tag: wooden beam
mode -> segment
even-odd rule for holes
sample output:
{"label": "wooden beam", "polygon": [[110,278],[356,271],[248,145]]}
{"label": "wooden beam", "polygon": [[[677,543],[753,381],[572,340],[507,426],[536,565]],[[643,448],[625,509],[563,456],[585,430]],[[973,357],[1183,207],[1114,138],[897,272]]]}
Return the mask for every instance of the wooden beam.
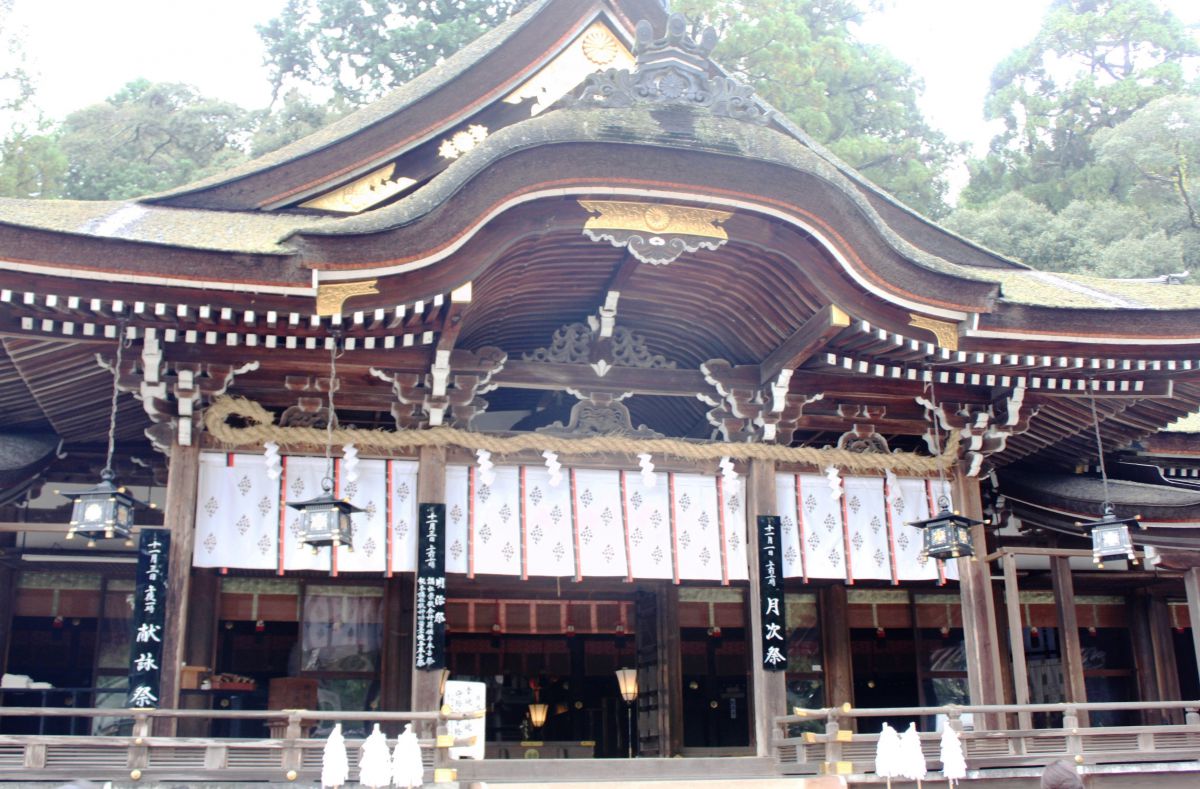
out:
{"label": "wooden beam", "polygon": [[[492,381],[500,386],[539,390],[559,390],[568,388],[693,398],[698,392],[710,392],[712,388],[700,370],[614,367],[601,379],[588,364],[537,362],[509,358],[503,369],[493,376]],[[864,376],[831,372],[798,371],[791,378],[791,390],[796,393],[825,392],[827,399],[832,393],[849,400],[868,398],[872,404],[898,399],[910,403],[922,390],[921,382],[876,378],[870,378],[869,392],[864,391]],[[939,399],[968,404],[989,405],[992,401],[991,389],[958,385],[938,385]],[[759,367],[755,365],[741,365],[731,368],[732,383],[752,390],[759,386]]]}
{"label": "wooden beam", "polygon": [[[1074,591],[1069,558],[1053,556],[1050,560],[1052,586],[1056,605],[1065,702],[1083,703],[1087,701]],[[1088,726],[1088,716],[1086,712],[1078,712],[1079,726]]]}
{"label": "wooden beam", "polygon": [[[1013,675],[1014,699],[1016,704],[1025,705],[1030,703],[1030,694],[1024,646],[1023,627],[1015,556],[1009,552],[1002,556],[1005,601]],[[1024,730],[1032,730],[1032,720],[1029,711],[1018,712],[1018,728]]]}
{"label": "wooden beam", "polygon": [[635,391],[639,394],[690,397],[710,389],[699,370],[651,369],[625,367],[614,367],[603,377],[598,376],[593,368],[586,364],[547,363],[510,359],[502,370],[496,373],[492,380],[500,386],[540,390],[555,390],[582,387],[590,391],[599,390],[617,392]]}
{"label": "wooden beam", "polygon": [[[195,511],[198,483],[200,448],[198,443],[185,447],[173,441],[170,452],[164,522],[171,535],[169,555],[169,579],[165,602],[165,623],[162,656],[162,676],[160,690],[160,708],[179,708],[179,675],[184,661],[191,586],[191,567],[195,537]],[[155,721],[157,736],[174,736],[177,722],[171,718]]]}
{"label": "wooden beam", "polygon": [[750,613],[748,633],[751,649],[750,677],[754,720],[754,741],[757,757],[771,756],[775,717],[787,714],[785,671],[767,671],[763,669],[761,592],[758,567],[758,539],[757,516],[773,514],[777,511],[775,492],[775,467],[773,462],[755,459],[751,461],[746,486],[747,526],[747,558],[749,565],[748,609]]}
{"label": "wooden beam", "polygon": [[759,365],[759,384],[764,385],[774,382],[782,371],[796,369],[827,344],[835,336],[850,325],[850,319],[846,312],[834,304],[829,304],[819,310],[796,331],[766,356]]}

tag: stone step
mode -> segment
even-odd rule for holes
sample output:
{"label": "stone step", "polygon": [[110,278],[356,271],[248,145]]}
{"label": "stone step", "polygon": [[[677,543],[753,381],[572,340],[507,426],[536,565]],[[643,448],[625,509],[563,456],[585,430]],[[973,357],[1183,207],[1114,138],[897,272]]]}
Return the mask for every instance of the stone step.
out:
{"label": "stone step", "polygon": [[454,764],[458,772],[458,781],[463,784],[482,783],[513,789],[518,786],[575,786],[585,784],[605,783],[609,786],[638,786],[687,781],[689,785],[726,784],[731,780],[754,781],[756,789],[773,789],[772,781],[784,781],[779,786],[806,788],[801,778],[781,778],[774,759],[758,757],[690,757],[686,758],[596,759],[539,759],[535,764],[524,760],[489,760],[481,762],[459,761]]}
{"label": "stone step", "polygon": [[[731,787],[730,779],[707,779],[681,778],[672,780],[624,780],[604,781],[598,780],[567,782],[544,782],[514,783],[476,782],[459,785],[471,789],[571,789],[594,789],[598,786],[608,789],[680,789],[684,787]],[[746,786],[750,789],[844,789],[847,785],[843,778],[829,776],[805,778],[737,778],[736,786]]]}

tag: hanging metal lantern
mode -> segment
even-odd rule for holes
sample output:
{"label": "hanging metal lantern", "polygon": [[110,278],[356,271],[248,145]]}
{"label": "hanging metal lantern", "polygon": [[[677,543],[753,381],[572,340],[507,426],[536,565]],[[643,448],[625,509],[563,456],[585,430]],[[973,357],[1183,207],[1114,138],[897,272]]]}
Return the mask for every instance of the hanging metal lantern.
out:
{"label": "hanging metal lantern", "polygon": [[923,530],[923,555],[944,561],[951,559],[974,556],[974,551],[970,532],[970,528],[985,522],[968,518],[950,510],[948,500],[941,498],[938,503],[940,508],[938,513],[929,519],[907,523]]}
{"label": "hanging metal lantern", "polygon": [[366,511],[345,500],[337,499],[332,496],[332,481],[326,477],[322,482],[323,494],[315,498],[300,502],[290,502],[286,505],[299,511],[301,518],[299,528],[301,542],[311,548],[314,554],[322,547],[344,547],[349,551],[353,550],[353,534],[352,515]]}
{"label": "hanging metal lantern", "polygon": [[1102,519],[1091,522],[1076,522],[1077,527],[1090,531],[1092,539],[1093,561],[1102,568],[1104,559],[1121,557],[1136,562],[1136,556],[1129,527],[1138,524],[1138,518],[1117,518],[1112,503],[1104,502]]}
{"label": "hanging metal lantern", "polygon": [[103,538],[129,538],[134,528],[134,511],[136,507],[147,506],[129,494],[126,488],[115,483],[113,470],[106,468],[101,472],[101,482],[92,488],[82,492],[62,494],[74,503],[67,538],[71,539],[77,534],[92,540]]}
{"label": "hanging metal lantern", "polygon": [[125,338],[124,322],[118,327],[115,359],[112,367],[113,383],[111,398],[107,453],[104,467],[100,475],[101,481],[92,488],[78,493],[61,494],[73,502],[72,514],[66,538],[71,540],[77,534],[87,538],[89,547],[95,544],[96,539],[120,538],[125,540],[127,545],[132,545],[131,536],[135,525],[134,510],[138,507],[154,508],[154,504],[147,504],[136,499],[124,487],[117,484],[112,467],[114,452],[120,375]]}

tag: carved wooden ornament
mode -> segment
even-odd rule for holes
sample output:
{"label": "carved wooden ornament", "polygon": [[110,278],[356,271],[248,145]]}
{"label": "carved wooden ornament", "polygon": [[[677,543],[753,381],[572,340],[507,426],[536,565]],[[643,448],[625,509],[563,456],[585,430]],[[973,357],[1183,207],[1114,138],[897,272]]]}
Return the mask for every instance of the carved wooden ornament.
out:
{"label": "carved wooden ornament", "polygon": [[952,322],[942,321],[914,313],[910,313],[909,326],[929,331],[935,336],[938,346],[947,350],[958,351],[958,325]]}
{"label": "carved wooden ornament", "polygon": [[733,216],[730,212],[671,204],[615,201],[579,200],[581,207],[595,215],[586,221],[583,231],[586,236],[595,241],[609,241],[613,246],[626,249],[641,262],[664,265],[674,261],[684,252],[694,252],[701,248],[716,250],[728,240],[728,235],[720,224]]}
{"label": "carved wooden ornament", "polygon": [[341,314],[343,304],[347,299],[358,296],[375,294],[379,293],[376,279],[360,281],[339,283],[325,283],[318,285],[316,301],[316,315],[321,316],[329,316]]}

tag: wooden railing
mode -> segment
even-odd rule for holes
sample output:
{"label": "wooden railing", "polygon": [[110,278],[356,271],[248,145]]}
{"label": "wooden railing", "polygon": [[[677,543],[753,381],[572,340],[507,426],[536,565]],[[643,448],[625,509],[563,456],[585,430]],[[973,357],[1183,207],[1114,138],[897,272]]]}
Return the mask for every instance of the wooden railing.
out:
{"label": "wooden railing", "polygon": [[[959,730],[968,769],[1043,766],[1060,758],[1091,765],[1200,760],[1200,701],[1171,702],[1124,702],[1064,704],[997,705],[856,709],[848,707],[795,711],[799,714],[775,718],[773,749],[783,772],[791,774],[833,773],[838,774],[873,773],[878,734],[856,734],[849,721],[867,718],[910,720],[944,715],[944,724]],[[1150,710],[1185,711],[1185,723],[1176,725],[1080,727],[1080,713],[1107,711],[1141,712]],[[983,731],[963,730],[962,715],[977,716],[1024,714],[1061,713],[1062,727]],[[922,749],[931,772],[939,768],[940,732],[921,732]],[[822,731],[796,731],[816,724]]]}
{"label": "wooden railing", "polygon": [[[426,735],[419,738],[427,774],[434,782],[454,780],[447,751],[449,747],[470,745],[473,738],[455,738],[447,733],[446,722],[480,717],[484,714],[445,714],[437,712],[356,712],[299,710],[265,711],[151,710],[2,707],[1,718],[121,718],[133,721],[130,735],[0,735],[0,779],[53,780],[89,779],[95,781],[161,780],[166,781],[318,781],[326,739],[310,739],[303,735],[311,724],[322,721],[378,723],[387,728],[401,729],[404,723],[413,723],[415,730],[427,729]],[[282,732],[282,737],[263,739],[169,737],[151,736],[152,721],[185,719],[264,721]],[[357,774],[357,748],[361,740],[347,740],[352,780]]]}

